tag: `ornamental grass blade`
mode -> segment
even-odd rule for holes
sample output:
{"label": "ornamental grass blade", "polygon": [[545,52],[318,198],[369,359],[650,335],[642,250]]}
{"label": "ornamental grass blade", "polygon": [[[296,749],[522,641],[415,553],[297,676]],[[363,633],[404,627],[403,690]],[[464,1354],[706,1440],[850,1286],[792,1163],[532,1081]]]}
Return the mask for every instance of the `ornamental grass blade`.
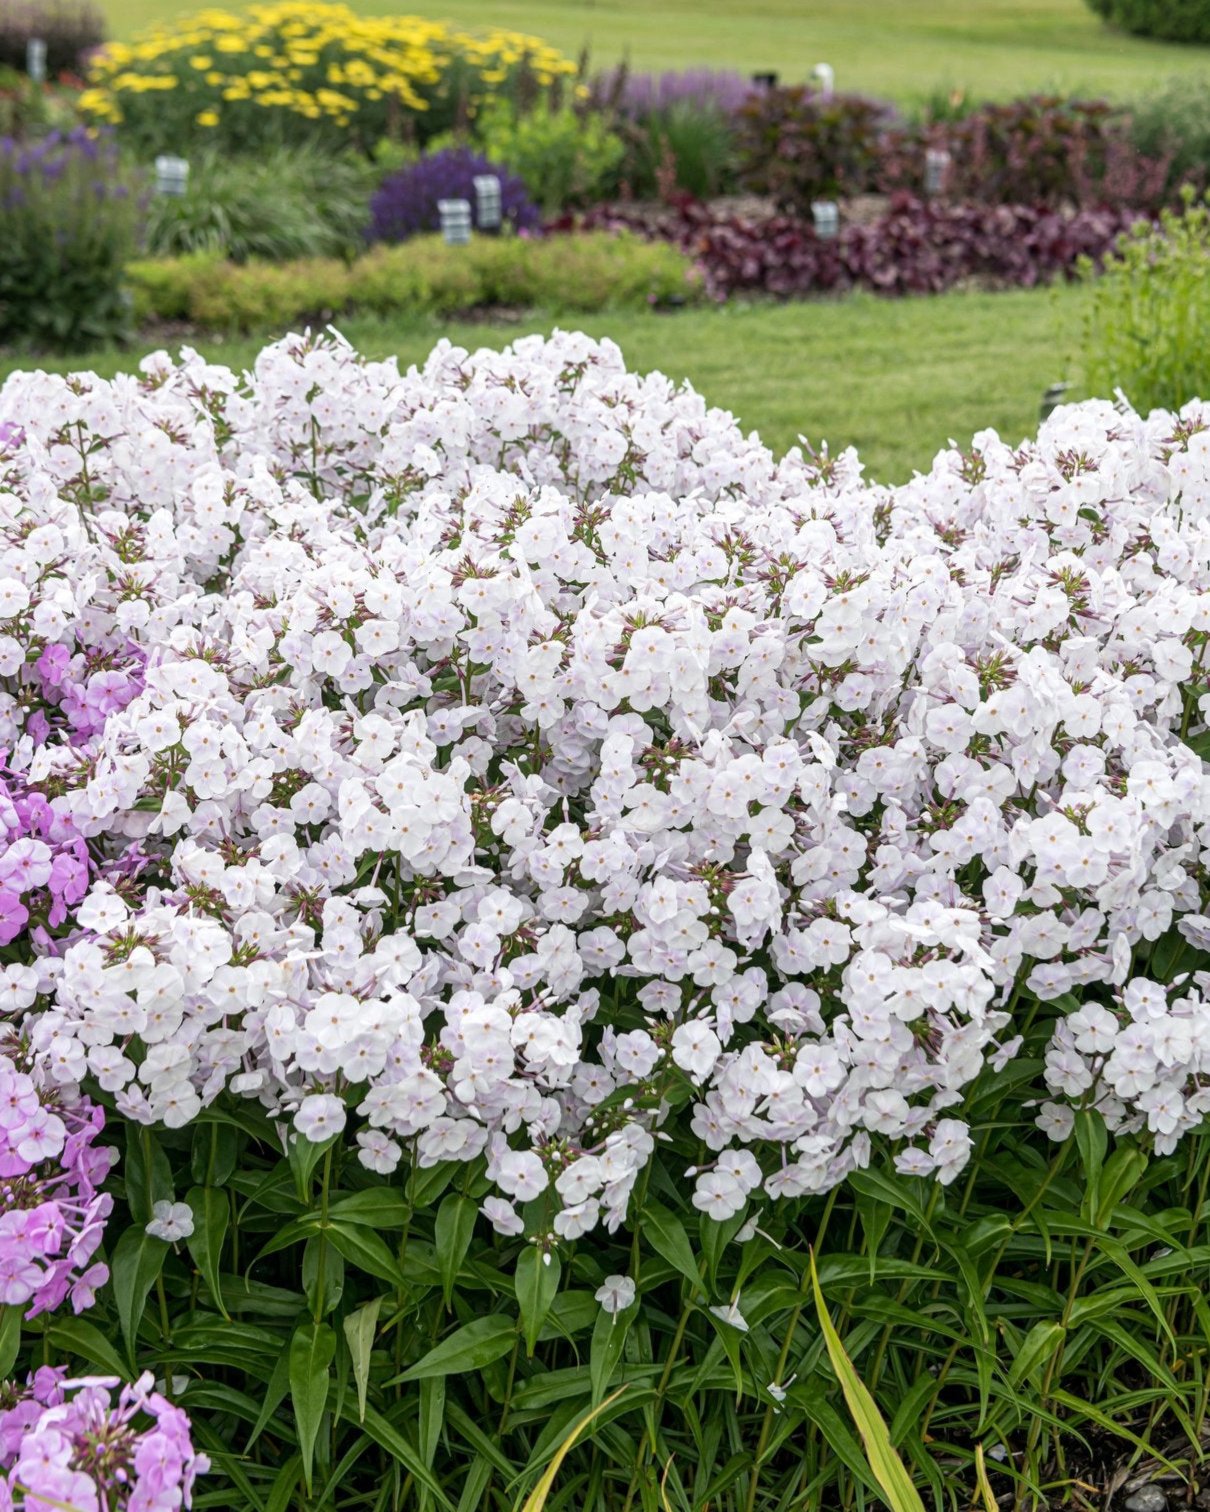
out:
{"label": "ornamental grass blade", "polygon": [[579,1419],[562,1441],[540,1479],[524,1502],[519,1512],[542,1512],[552,1489],[559,1470],[565,1458],[584,1429],[590,1424],[627,1390],[628,1386],[624,1385]]}
{"label": "ornamental grass blade", "polygon": [[977,1485],[980,1498],[982,1502],[982,1512],[999,1512],[999,1507],[988,1478],[983,1447],[981,1443],[976,1445],[975,1454],[975,1464]]}
{"label": "ornamental grass blade", "polygon": [[813,1250],[809,1262],[815,1305],[830,1361],[840,1383],[850,1412],[863,1443],[871,1472],[893,1512],[924,1512],[922,1500],[891,1442],[887,1427],[870,1393],[860,1379],[829,1316],[818,1279]]}

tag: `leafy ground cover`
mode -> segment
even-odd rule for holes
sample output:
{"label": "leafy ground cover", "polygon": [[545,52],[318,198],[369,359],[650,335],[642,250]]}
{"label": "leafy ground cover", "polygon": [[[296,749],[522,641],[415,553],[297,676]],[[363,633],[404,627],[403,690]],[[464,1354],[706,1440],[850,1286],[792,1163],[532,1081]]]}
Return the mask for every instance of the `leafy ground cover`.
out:
{"label": "leafy ground cover", "polygon": [[[628,58],[638,70],[715,65],[750,71],[776,69],[787,79],[805,77],[817,61],[828,60],[841,84],[903,101],[957,88],[992,98],[1040,89],[1128,96],[1151,89],[1173,75],[1200,76],[1208,69],[1204,50],[1125,36],[1106,27],[1080,0],[916,0],[889,6],[882,0],[764,0],[745,6],[734,0],[670,0],[658,7],[630,0],[450,0],[442,10],[464,26],[501,25],[537,34],[574,56],[587,45],[597,65]],[[147,23],[195,8],[186,0],[108,0],[105,6],[113,34],[125,38]],[[357,10],[383,15],[398,9],[393,0],[356,0]]]}
{"label": "leafy ground cover", "polygon": [[[1040,396],[1049,383],[1070,378],[1087,292],[1079,287],[991,294],[971,293],[889,302],[866,296],[794,305],[740,304],[663,316],[626,312],[576,318],[576,327],[617,341],[632,367],[688,379],[713,404],[729,408],[779,454],[805,433],[812,444],[857,445],[870,476],[889,481],[906,479],[915,468],[925,468],[944,443],[989,425],[1014,442],[1035,426]],[[534,316],[524,326],[467,322],[349,320],[340,327],[361,351],[374,358],[396,353],[403,362],[421,362],[440,335],[466,347],[502,347],[527,329],[549,331],[555,322]],[[113,348],[56,359],[39,358],[37,365],[59,373],[86,366],[107,377],[134,366],[132,353]],[[251,363],[262,340],[196,341],[206,355],[236,368]],[[10,354],[0,360],[0,379],[28,364],[29,359]]]}

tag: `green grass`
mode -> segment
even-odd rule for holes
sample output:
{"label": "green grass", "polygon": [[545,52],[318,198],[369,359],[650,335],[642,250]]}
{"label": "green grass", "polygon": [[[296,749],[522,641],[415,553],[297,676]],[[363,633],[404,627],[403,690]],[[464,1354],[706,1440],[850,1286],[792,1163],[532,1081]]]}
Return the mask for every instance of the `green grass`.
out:
{"label": "green grass", "polygon": [[[779,454],[796,443],[801,432],[814,445],[857,446],[871,478],[899,482],[929,463],[950,438],[964,446],[975,431],[990,426],[1014,443],[1035,430],[1041,393],[1050,382],[1070,377],[1087,292],[1079,287],[992,294],[970,293],[895,301],[860,296],[834,302],[724,306],[669,315],[615,313],[574,319],[576,327],[617,341],[631,366],[689,380],[713,404],[729,408]],[[396,353],[404,363],[419,362],[441,334],[466,347],[500,346],[530,330],[550,330],[553,322],[536,316],[518,325],[388,323],[377,319],[349,319],[340,328],[358,348],[374,358]],[[88,366],[107,376],[135,365],[134,356],[113,351],[36,364],[61,372]],[[195,342],[208,357],[241,369],[249,364],[262,342],[247,340]],[[0,359],[0,377],[31,361]]]}
{"label": "green grass", "polygon": [[[539,34],[574,55],[587,46],[596,65],[628,57],[639,70],[711,65],[749,71],[775,69],[788,79],[804,77],[818,60],[827,60],[835,67],[838,86],[905,100],[956,87],[988,98],[1042,89],[1111,94],[1123,98],[1141,93],[1174,74],[1198,74],[1210,81],[1210,49],[1156,43],[1113,32],[1079,0],[752,0],[664,0],[656,7],[643,0],[426,0],[415,9],[468,25],[502,24]],[[125,37],[149,22],[201,7],[202,0],[102,0],[115,35]],[[403,0],[349,0],[358,9],[371,14],[399,11]],[[244,0],[225,0],[237,10]]]}

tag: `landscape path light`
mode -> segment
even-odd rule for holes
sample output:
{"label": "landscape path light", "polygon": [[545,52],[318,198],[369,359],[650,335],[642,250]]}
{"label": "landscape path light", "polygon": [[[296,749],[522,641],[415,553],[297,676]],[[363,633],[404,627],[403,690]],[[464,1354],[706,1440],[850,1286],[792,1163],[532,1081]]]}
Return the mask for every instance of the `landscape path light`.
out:
{"label": "landscape path light", "polygon": [[835,239],[839,233],[839,206],[835,201],[819,200],[812,203],[811,207],[815,233],[822,240]]}
{"label": "landscape path light", "polygon": [[831,97],[834,91],[835,76],[833,67],[825,62],[820,62],[813,68],[811,78],[817,82],[820,94],[825,98]]}
{"label": "landscape path light", "polygon": [[779,79],[779,73],[768,71],[766,72],[756,72],[751,75],[751,82],[759,88],[773,89],[777,87]]}
{"label": "landscape path light", "polygon": [[187,160],[177,156],[165,154],[155,157],[155,187],[158,194],[182,196],[187,192],[190,168]]}
{"label": "landscape path light", "polygon": [[1039,419],[1043,422],[1048,419],[1059,406],[1065,402],[1065,396],[1071,387],[1069,382],[1060,381],[1051,384],[1044,392],[1039,409]]}
{"label": "landscape path light", "polygon": [[26,58],[26,71],[31,81],[41,84],[45,81],[47,73],[47,43],[41,38],[32,37],[27,41]]}
{"label": "landscape path light", "polygon": [[464,245],[469,243],[471,237],[472,221],[471,202],[466,199],[444,199],[437,201],[442,235],[448,245]]}
{"label": "landscape path light", "polygon": [[473,182],[476,199],[476,223],[479,231],[498,231],[502,223],[502,194],[500,178],[496,174],[474,175]]}

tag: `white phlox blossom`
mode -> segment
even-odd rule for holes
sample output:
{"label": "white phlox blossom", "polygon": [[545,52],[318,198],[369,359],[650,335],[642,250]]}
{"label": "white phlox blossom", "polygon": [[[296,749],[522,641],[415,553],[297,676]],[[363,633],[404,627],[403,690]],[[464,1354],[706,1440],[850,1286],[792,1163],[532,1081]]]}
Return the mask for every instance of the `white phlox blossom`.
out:
{"label": "white phlox blossom", "polygon": [[[708,1155],[693,1175],[696,1208],[724,1221],[758,1200],[826,1191],[887,1148],[900,1172],[954,1181],[972,1150],[962,1102],[974,1078],[1017,1052],[1017,1006],[1039,999],[1055,1022],[1039,1123],[1060,1138],[1084,1105],[1170,1149],[1210,1107],[1210,1008],[1195,982],[1173,991],[1130,974],[1131,954],[1181,925],[1196,945],[1207,943],[1210,778],[1184,737],[1203,728],[1210,605],[1210,406],[1141,418],[1100,402],[1059,409],[1020,450],[985,432],[901,488],[866,485],[856,456],[776,458],[688,388],[627,372],[614,345],[559,333],[472,355],[443,341],[420,370],[364,361],[340,339],[292,337],[266,349],[244,379],[191,353],[147,359],[141,377],[15,375],[0,389],[0,418],[25,438],[0,464],[0,751],[94,859],[67,932],[39,934],[36,978],[5,989],[49,1075],[68,1085],[94,1078],[132,1120],[182,1126],[225,1091],[254,1099],[306,1140],[347,1132],[369,1170],[482,1159],[494,1188],[482,1211],[501,1234],[523,1233],[540,1198],[549,1240],[617,1228],[673,1109]],[[613,1312],[628,1306],[633,1283],[613,1276],[597,1296]],[[50,865],[36,846],[12,857],[26,879]]]}

